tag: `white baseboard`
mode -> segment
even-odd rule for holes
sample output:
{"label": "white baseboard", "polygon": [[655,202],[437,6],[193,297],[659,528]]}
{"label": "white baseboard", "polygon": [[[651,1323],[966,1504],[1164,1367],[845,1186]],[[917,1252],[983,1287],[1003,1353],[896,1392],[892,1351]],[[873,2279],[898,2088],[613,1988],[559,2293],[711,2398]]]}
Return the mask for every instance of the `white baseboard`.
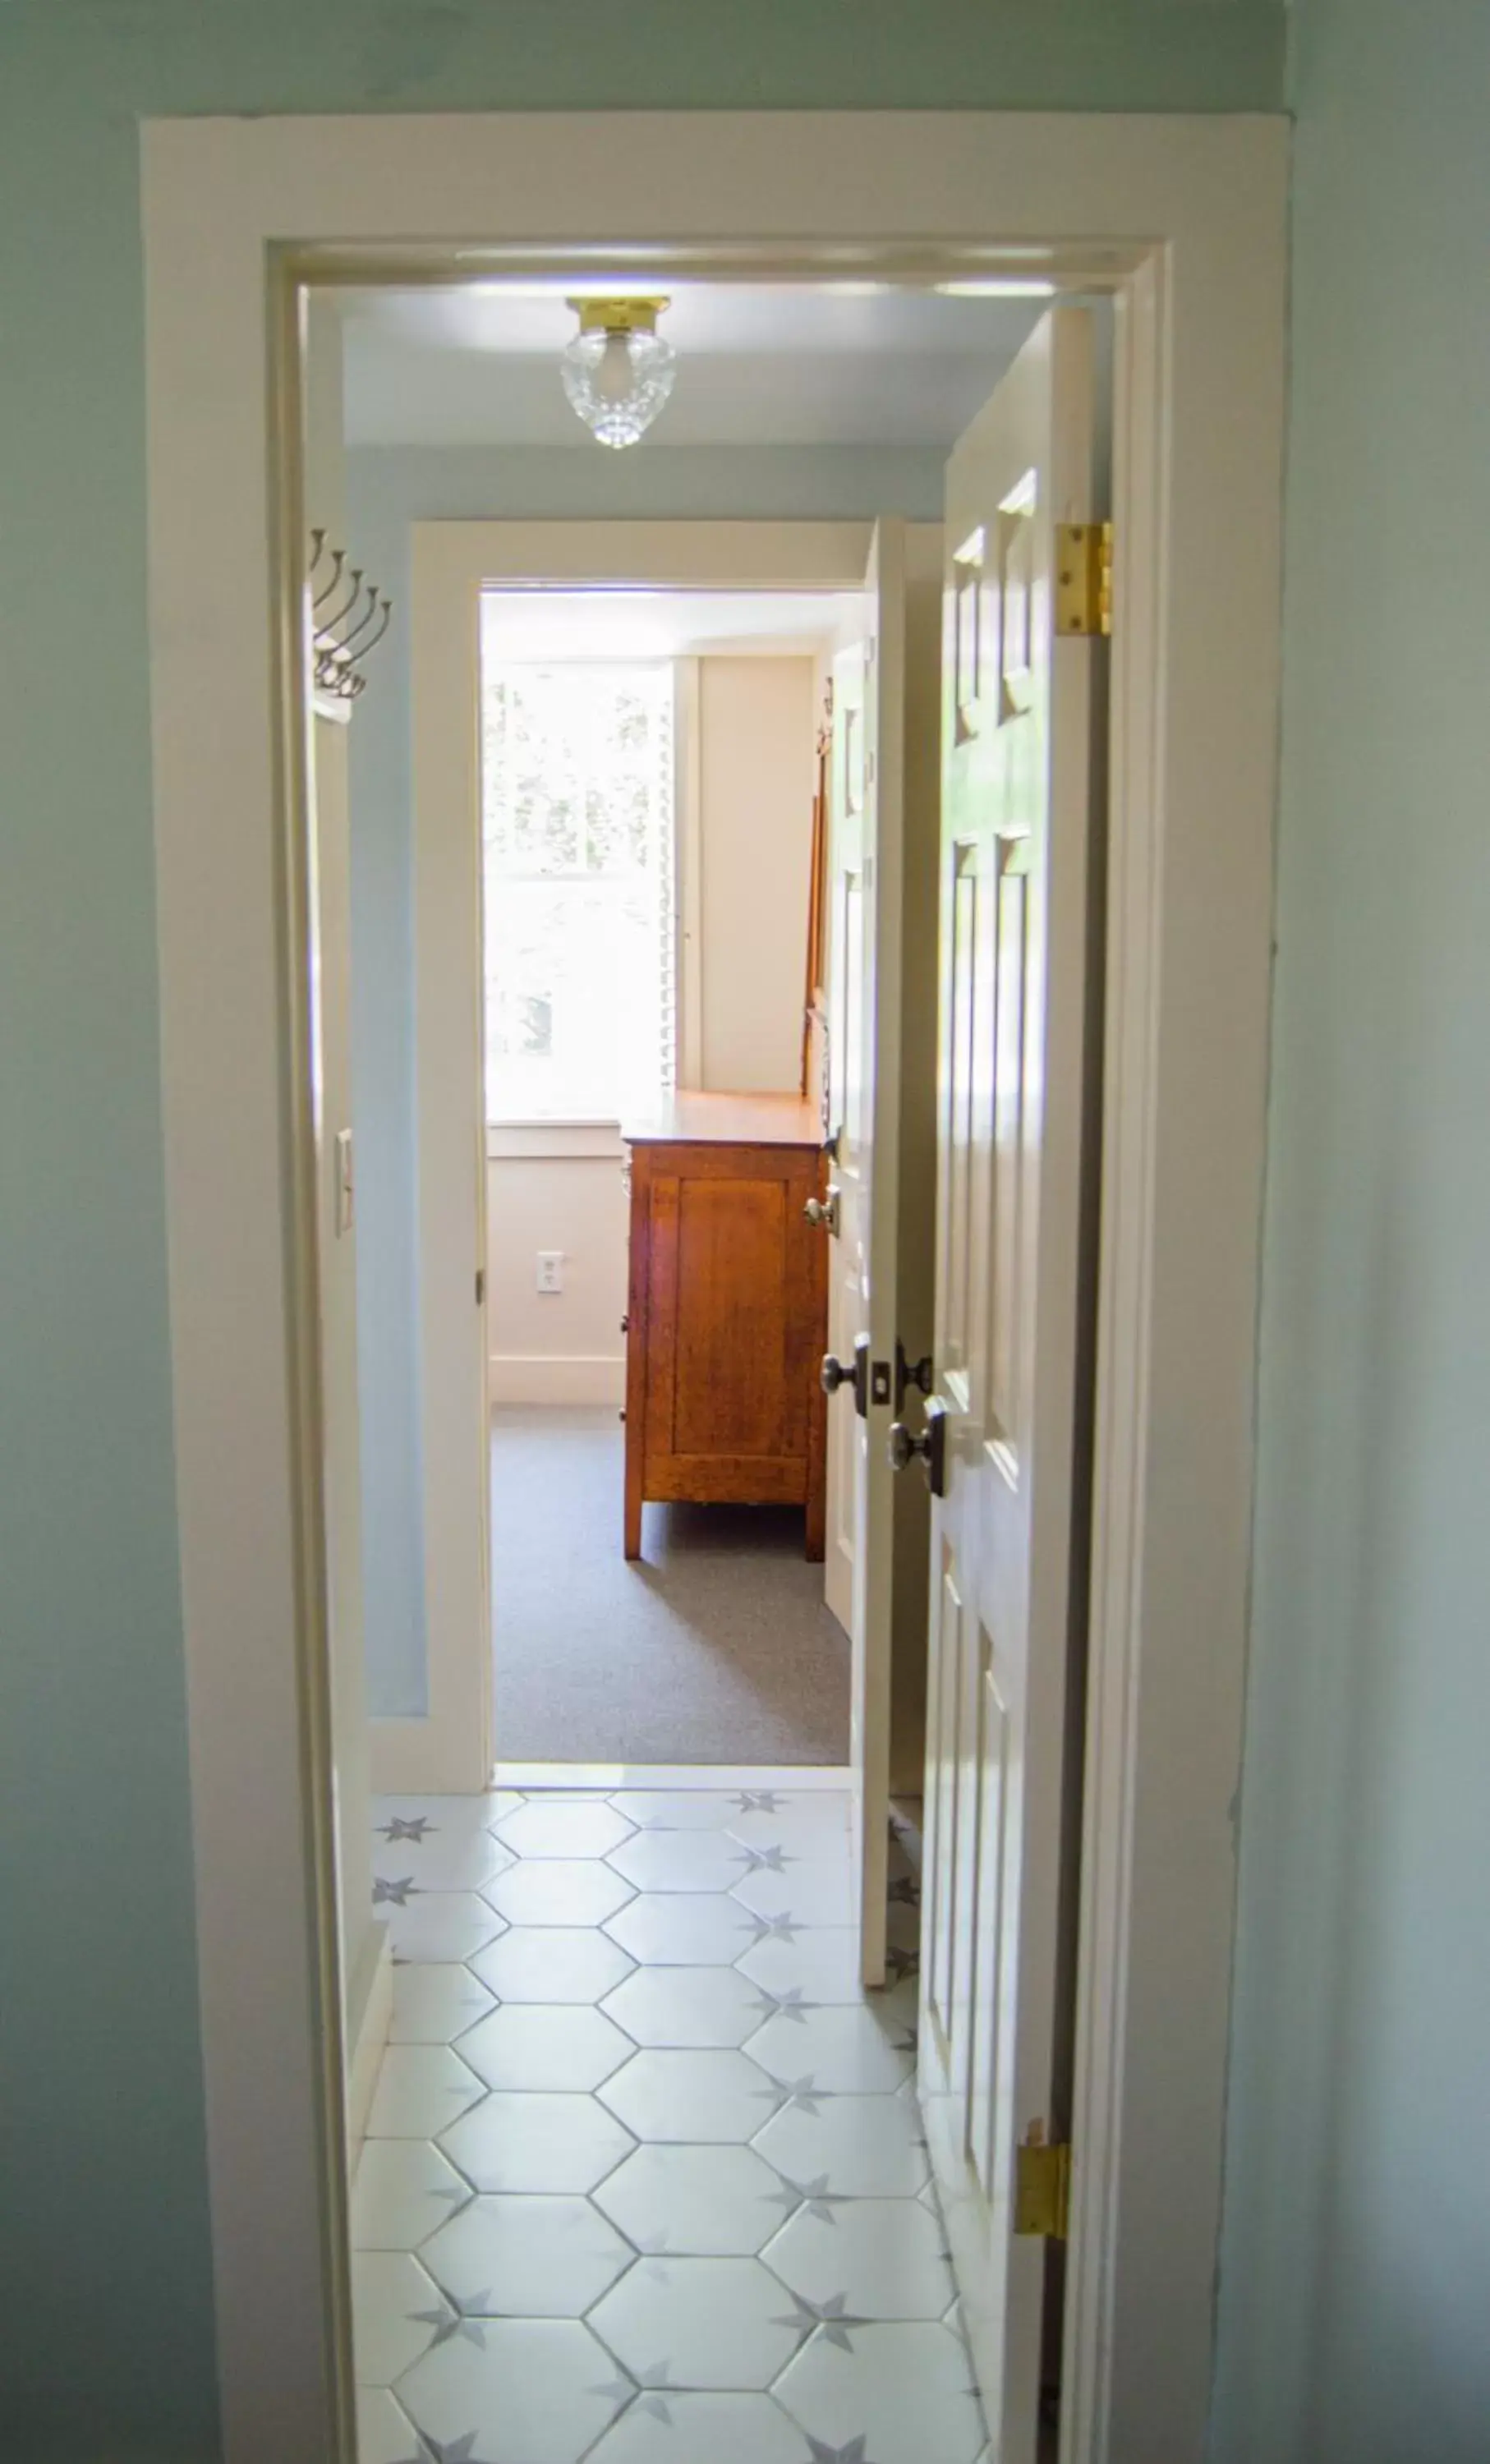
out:
{"label": "white baseboard", "polygon": [[753,1766],[727,1764],[661,1764],[517,1762],[497,1760],[493,1784],[499,1788],[571,1790],[769,1790],[797,1793],[822,1791],[851,1792],[856,1774],[850,1767]]}
{"label": "white baseboard", "polygon": [[392,1957],[387,1928],[380,1923],[371,1978],[367,1986],[361,2015],[348,2050],[346,2104],[349,2166],[354,2175],[391,2024],[393,1992]]}
{"label": "white baseboard", "polygon": [[586,1406],[621,1405],[624,1397],[625,1365],[624,1354],[550,1356],[492,1354],[489,1364],[489,1393],[493,1404],[519,1404]]}

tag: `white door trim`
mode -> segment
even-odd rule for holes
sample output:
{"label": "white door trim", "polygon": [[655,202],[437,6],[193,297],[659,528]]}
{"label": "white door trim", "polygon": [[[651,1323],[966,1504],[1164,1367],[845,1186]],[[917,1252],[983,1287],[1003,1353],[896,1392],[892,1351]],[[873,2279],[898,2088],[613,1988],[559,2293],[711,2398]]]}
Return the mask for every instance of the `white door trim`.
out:
{"label": "white door trim", "polygon": [[304,971],[304,783],[286,710],[296,660],[290,573],[303,524],[292,432],[296,276],[504,265],[630,264],[637,272],[946,274],[994,266],[1116,291],[1118,573],[1093,1677],[1081,1956],[1082,2048],[1063,2455],[1070,2464],[1201,2456],[1207,2407],[1223,2115],[1249,1550],[1255,1325],[1264,1123],[1278,671],[1287,137],[1282,120],[890,112],[304,118],[148,122],[143,133],[153,717],[173,1381],[221,2401],[227,2464],[351,2464],[340,2060],[336,2009]]}
{"label": "white door trim", "polygon": [[[480,932],[471,932],[480,902],[478,599],[485,583],[641,584],[676,588],[858,590],[872,526],[864,522],[726,520],[439,520],[411,525],[409,631],[411,652],[419,1344],[427,1686],[426,1717],[373,1722],[373,1785],[383,1792],[465,1792],[486,1786],[492,1768],[492,1652],[486,1539],[489,1476],[478,1433],[482,1400],[471,1287],[481,1211],[467,1161],[481,1151],[479,1034],[482,1001]],[[694,921],[682,967],[685,1069],[698,1055],[699,1026],[697,785],[680,814],[683,922]],[[696,713],[684,712],[683,763],[696,769]]]}

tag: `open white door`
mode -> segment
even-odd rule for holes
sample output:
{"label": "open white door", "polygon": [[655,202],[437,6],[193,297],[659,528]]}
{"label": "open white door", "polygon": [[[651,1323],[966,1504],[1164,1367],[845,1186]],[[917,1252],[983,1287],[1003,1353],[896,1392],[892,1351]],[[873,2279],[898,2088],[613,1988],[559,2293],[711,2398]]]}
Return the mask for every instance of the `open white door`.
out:
{"label": "open white door", "polygon": [[934,1392],[927,1412],[933,1505],[921,2093],[974,2356],[998,2464],[1033,2464],[1039,2442],[1048,2254],[1016,2200],[1060,2187],[1064,2155],[1026,2157],[1064,2140],[1058,2038],[1068,1664],[1073,1626],[1073,1451],[1081,1438],[1083,1230],[1092,1197],[1084,1125],[1088,1062],[1087,880],[1094,770],[1093,642],[1057,637],[1056,565],[1073,547],[1059,528],[1093,515],[1093,327],[1086,312],[1061,308],[1047,315],[955,451],[948,469],[945,574],[938,1248]]}
{"label": "open white door", "polygon": [[894,1497],[886,1441],[893,1413],[897,1296],[901,1012],[900,926],[904,847],[906,525],[887,518],[876,527],[866,582],[861,638],[841,649],[834,661],[833,760],[830,786],[830,1113],[833,1151],[828,1382],[836,1381],[829,1423],[827,1598],[849,1630],[852,1646],[851,1757],[855,1775],[856,1867],[860,1878],[861,1973],[866,1986],[884,1984],[886,1969],[893,1582]]}

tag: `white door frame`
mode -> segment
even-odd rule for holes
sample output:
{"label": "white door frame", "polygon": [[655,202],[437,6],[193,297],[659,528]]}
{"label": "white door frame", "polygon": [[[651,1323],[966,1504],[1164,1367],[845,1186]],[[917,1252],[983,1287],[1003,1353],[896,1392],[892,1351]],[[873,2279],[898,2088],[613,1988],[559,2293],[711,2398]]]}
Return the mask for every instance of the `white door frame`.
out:
{"label": "white door frame", "polygon": [[1093,1629],[1063,2453],[1067,2464],[1193,2463],[1204,2451],[1218,2220],[1251,1504],[1278,694],[1287,135],[1283,120],[875,112],[367,116],[147,122],[143,135],[151,651],[171,1343],[223,2451],[229,2464],[352,2464],[344,2167],[331,1836],[305,952],[305,796],[288,715],[296,676],[300,477],[286,443],[297,415],[297,285],[303,279],[420,277],[422,269],[943,278],[996,269],[1040,275],[1117,297],[1113,758]]}
{"label": "white door frame", "polygon": [[[865,520],[436,519],[411,525],[409,627],[411,661],[419,1322],[427,1681],[427,1716],[373,1722],[373,1785],[387,1792],[479,1791],[492,1778],[493,1680],[486,1545],[489,1474],[477,1442],[486,1382],[472,1321],[471,1287],[479,1202],[469,1182],[470,1156],[485,1149],[477,1034],[482,1002],[479,938],[470,928],[480,902],[478,599],[484,584],[547,583],[559,588],[628,583],[685,589],[859,591],[873,527]],[[686,863],[682,890],[685,1036],[698,1034],[699,994],[696,864]],[[690,759],[684,712],[679,757]]]}

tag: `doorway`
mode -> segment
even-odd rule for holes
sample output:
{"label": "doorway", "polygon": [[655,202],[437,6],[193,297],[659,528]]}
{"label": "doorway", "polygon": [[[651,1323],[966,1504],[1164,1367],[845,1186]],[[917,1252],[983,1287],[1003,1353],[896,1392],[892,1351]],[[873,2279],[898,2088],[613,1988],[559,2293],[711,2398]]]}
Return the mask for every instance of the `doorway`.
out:
{"label": "doorway", "polygon": [[[840,610],[756,595],[748,604],[495,588],[486,574],[453,611],[477,703],[449,739],[481,748],[458,822],[485,913],[477,1091],[478,1335],[497,1403],[491,1561],[497,1652],[497,1790],[461,1801],[398,1793],[381,1800],[375,1894],[402,1967],[353,2191],[359,2381],[437,2442],[509,2443],[507,2372],[452,2350],[458,2318],[513,2351],[557,2421],[607,2350],[619,2365],[603,2445],[634,2445],[717,2394],[756,2438],[864,2441],[871,2415],[899,2457],[975,2366],[997,2400],[1002,2322],[955,2312],[939,2195],[963,2189],[955,2150],[936,2190],[914,2145],[879,2189],[872,2152],[915,2126],[917,1812],[888,1827],[897,1655],[927,1691],[928,1503],[943,1495],[920,1417],[938,1146],[979,1221],[992,1155],[984,1130],[935,1127],[946,1056],[1023,995],[980,905],[965,950],[962,894],[935,909],[947,846],[935,783],[945,704],[983,761],[1048,732],[1055,501],[1100,516],[1091,311],[888,291],[896,324],[971,328],[992,312],[1024,329],[1007,375],[969,350],[960,407],[933,389],[931,418],[978,420],[1029,363],[1038,399],[1059,369],[1046,331],[1085,337],[1049,407],[1073,441],[1050,473],[1029,436],[1030,485],[956,551],[887,516],[873,525],[858,593]],[[843,1744],[811,1795],[733,1727],[629,1748],[617,1717],[692,1714],[676,1640],[691,1571],[707,1577],[690,1643],[760,1709],[761,1569],[689,1533],[701,1509],[759,1515],[791,1507],[794,1571],[825,1636],[824,1558],[828,1283],[834,1282],[835,1579],[847,1587],[835,1652]],[[697,2206],[722,2144],[786,2215],[740,2220],[729,2250],[677,2220],[648,2294],[631,2242],[604,2232],[610,2175],[571,2185],[565,2149],[537,2172],[522,2150],[543,2096],[560,2140],[627,2130]],[[604,1287],[624,1287],[624,1460],[573,1396],[607,1367],[594,1332],[542,1347],[544,1309]],[[943,1852],[984,1900],[1020,1859],[979,1776],[982,1747],[951,1729],[937,1702],[935,1755],[975,1774]],[[559,1239],[552,1170],[617,1162],[630,1163],[629,1267],[589,1194]],[[1031,848],[1030,980],[1044,979],[1046,874],[1034,834],[1044,789],[1031,769],[1002,835]],[[815,2197],[856,2248],[854,2282],[811,2292],[798,2211]],[[536,1683],[559,1752],[524,1754],[504,1736],[503,1619],[515,1676]],[[834,2103],[810,2183],[772,2166],[779,2118]],[[812,1671],[778,1595],[763,1619],[783,1703],[801,1700]],[[420,920],[451,1017],[473,936],[464,913],[442,946]],[[1038,1112],[1083,1121],[1081,1052],[1063,1058]],[[941,2425],[946,2453],[972,2464],[985,2432],[975,2403]],[[635,2305],[671,2356],[655,2385],[635,2354]],[[892,1490],[888,1437],[933,1472]],[[1036,1069],[1045,1027],[1034,1011],[1007,1030]],[[726,2333],[725,2292],[758,2329],[748,2351]],[[556,2246],[541,2286],[521,2256],[545,2233]],[[460,1188],[426,1182],[427,1210],[459,1212]],[[943,1997],[930,2007],[945,2064],[953,2019]],[[1013,1397],[999,1395],[1012,1448],[1029,1437]],[[416,595],[415,669],[434,667]],[[936,953],[954,979],[937,1029]],[[894,349],[872,396],[896,398]],[[488,344],[501,286],[482,286]],[[1058,827],[1093,828],[1084,799]],[[894,2431],[887,2375],[905,2383]],[[1085,675],[1097,649],[1063,647]],[[1060,1826],[1060,1757],[1047,1783]]]}
{"label": "doorway", "polygon": [[[1057,180],[1052,131],[1020,122],[942,117],[931,158],[917,158],[917,144],[931,143],[917,122],[884,120],[858,129],[845,121],[819,123],[806,149],[795,145],[804,122],[738,121],[732,126],[734,175],[774,203],[766,220],[786,212],[794,229],[841,231],[854,220],[856,147],[872,143],[876,173],[873,229],[886,220],[936,245],[938,218],[954,191],[956,229],[1071,233],[1054,261],[1090,276],[1090,239],[1076,235],[1116,233],[1107,268],[1135,320],[1121,354],[1120,575],[1134,621],[1119,682],[1123,733],[1123,880],[1129,881],[1135,844],[1150,844],[1158,910],[1142,923],[1142,901],[1118,935],[1124,960],[1114,1002],[1119,1017],[1147,1015],[1138,989],[1157,979],[1147,971],[1172,894],[1186,920],[1186,935],[1170,944],[1152,1032],[1160,1050],[1184,1018],[1187,1049],[1205,1054],[1212,1121],[1227,1123],[1231,1134],[1223,1158],[1208,1146],[1199,1181],[1182,1191],[1172,1184],[1200,1164],[1199,1141],[1171,1140],[1162,1187],[1141,1177],[1132,1190],[1119,1173],[1105,1238],[1105,1281],[1127,1290],[1127,1265],[1150,1256],[1161,1221],[1177,1206],[1193,1240],[1217,1212],[1226,1222],[1252,1221],[1247,1202],[1233,1209],[1238,1174],[1247,1181],[1256,1151],[1248,1066],[1260,1050],[1260,1007],[1238,998],[1244,980],[1256,990],[1257,975],[1217,964],[1218,950],[1202,925],[1246,939],[1260,880],[1265,890],[1266,775],[1272,696],[1273,582],[1275,577],[1280,156],[1276,132],[1263,126],[1169,131],[1151,125],[1070,122],[1062,134]],[[362,233],[376,240],[409,167],[402,155],[419,147],[416,122],[346,129],[344,152],[328,161],[325,127],[303,131],[311,149],[287,191],[283,175],[297,143],[293,125],[224,132],[206,126],[151,132],[147,223],[152,247],[152,402],[164,424],[155,433],[156,472],[181,481],[156,493],[154,517],[159,605],[167,619],[158,645],[158,772],[162,820],[168,1097],[172,1114],[173,1296],[178,1329],[178,1414],[184,1434],[183,1461],[193,1467],[183,1502],[194,1678],[206,2030],[210,2072],[218,2043],[217,2020],[230,2018],[234,2070],[243,2071],[242,2010],[215,1960],[220,1916],[223,1940],[233,1938],[231,1867],[217,1853],[231,1833],[237,1797],[210,1785],[217,1738],[236,1757],[254,1729],[254,1705],[234,1690],[233,1671],[259,1670],[257,1655],[223,1657],[211,1639],[227,1639],[242,1621],[258,1591],[278,1585],[287,1561],[276,1547],[262,1545],[255,1559],[232,1545],[231,1528],[217,1529],[209,1426],[201,1428],[192,1352],[181,1331],[199,1264],[209,1289],[223,1252],[215,1210],[226,1204],[235,1231],[254,1221],[266,1181],[277,1187],[282,1156],[301,1150],[291,1140],[283,1149],[254,1133],[256,1113],[242,1112],[235,1171],[219,1176],[213,1163],[215,1111],[202,1114],[192,1095],[203,1084],[198,1030],[230,1041],[233,1023],[258,1015],[254,1001],[224,1000],[238,973],[251,981],[269,941],[256,928],[235,937],[230,898],[211,946],[210,997],[200,1001],[192,952],[205,941],[203,909],[211,875],[197,860],[200,842],[190,820],[209,807],[190,784],[193,747],[206,742],[191,721],[202,693],[223,718],[235,691],[242,708],[211,731],[213,788],[222,788],[221,760],[226,744],[236,759],[231,772],[233,795],[264,787],[267,754],[254,753],[262,717],[264,664],[252,653],[229,667],[221,662],[218,630],[167,620],[181,597],[183,619],[195,585],[193,541],[206,510],[193,497],[192,474],[211,470],[214,511],[225,455],[243,481],[239,580],[262,566],[259,484],[266,388],[252,381],[254,354],[262,349],[261,254],[255,246],[235,248],[251,225],[255,236],[282,229],[287,209],[304,233]],[[1155,1580],[1169,1536],[1180,1539],[1165,1492],[1151,1482],[1114,1517],[1105,1488],[1099,1518],[1099,1588],[1105,1606],[1103,1683],[1097,1688],[1099,1763],[1130,1811],[1140,1772],[1164,1794],[1165,1753],[1153,1726],[1182,1720],[1189,1750],[1184,1758],[1194,1812],[1201,1798],[1223,1811],[1229,1791],[1226,1733],[1236,1695],[1209,1672],[1194,1722],[1183,1722],[1185,1652],[1166,1649],[1165,1586]],[[326,2093],[298,2060],[283,2065],[288,2129],[266,2152],[275,2178],[283,2170],[288,2199],[273,2201],[278,2308],[257,2299],[252,2204],[241,2203],[229,2140],[216,2167],[217,2224],[225,2289],[240,2278],[253,2284],[254,2299],[229,2307],[238,2321],[225,2362],[225,2409],[233,2419],[264,2418],[265,2392],[284,2384],[279,2362],[324,2315],[318,2299],[300,2300],[306,2267],[314,2274],[337,2241],[310,2232],[286,2266],[285,2221],[303,2209],[305,2186],[318,2177],[301,2128]],[[437,146],[420,171],[420,229],[439,230],[443,245],[464,245],[471,229],[530,230],[535,212],[555,231],[574,227],[574,164],[588,141],[607,161],[607,217],[614,227],[655,229],[656,204],[631,197],[608,152],[615,124],[606,133],[576,122],[557,153],[553,121],[535,125],[525,153],[521,121],[502,126],[493,151],[489,138],[477,138],[477,154],[460,144],[460,123],[443,122]],[[1135,2213],[1130,2235],[1116,2210],[1105,2230],[1105,2301],[1130,2263],[1152,2286],[1163,2285],[1169,2328],[1167,2372],[1145,2375],[1143,2396],[1128,2393],[1121,2369],[1113,2385],[1085,2382],[1086,2421],[1179,2396],[1154,2418],[1171,2430],[1191,2400],[1172,2384],[1182,2355],[1203,2385],[1207,2199],[1194,2194],[1215,2176],[1205,2117],[1213,2111],[1216,2079],[1186,2105],[1198,2162],[1186,2168],[1182,2216],[1168,2193],[1157,2238]],[[1221,1437],[1238,1416],[1198,1408],[1189,1420],[1183,1558],[1194,1570],[1195,1533],[1220,1557],[1244,1525],[1245,1474]],[[1099,1820],[1087,1931],[1096,1998],[1088,2055],[1100,2074],[1105,2060],[1100,2024],[1103,1978],[1121,1977],[1125,2045],[1159,1984],[1128,1954],[1125,1923],[1113,1936],[1103,1909],[1126,1911],[1133,1867],[1123,1856],[1114,1866],[1108,1828]],[[1181,1351],[1196,1401],[1248,1383],[1233,1350],[1243,1322],[1250,1326],[1251,1250],[1221,1238],[1210,1247],[1211,1318],[1217,1342],[1199,1343],[1191,1318]],[[1148,1876],[1144,1940],[1191,1945],[1195,1965],[1214,1979],[1223,1973],[1226,1920],[1196,1928],[1196,1897],[1230,1904],[1223,1858],[1206,1848],[1206,1824],[1193,1822],[1185,1831],[1192,1851],[1182,1861],[1187,1922],[1176,1930],[1156,1923],[1162,1877]],[[1143,1306],[1114,1335],[1110,1391],[1134,1404],[1124,1429],[1148,1428],[1157,1398],[1150,1385],[1130,1378],[1128,1347],[1172,1389],[1173,1356],[1164,1348],[1160,1324],[1171,1302],[1184,1310],[1172,1274],[1161,1288],[1140,1276]],[[1153,695],[1178,648],[1174,628],[1187,605],[1198,611],[1220,524],[1237,554],[1230,565],[1231,619],[1224,693],[1198,648],[1200,628],[1185,637],[1184,693]],[[205,303],[213,302],[219,324],[231,329],[234,382],[213,414],[222,412],[213,452],[182,456],[180,428],[190,428],[203,397],[189,380],[202,362]],[[272,1972],[258,1996],[254,2049],[267,2057],[281,2040],[291,2042],[306,2007],[296,1922],[287,1916]],[[1142,1700],[1138,1731],[1113,1763],[1104,1760],[1107,1685],[1126,1664],[1129,1679],[1140,1638],[1121,1602],[1136,1597],[1134,1567],[1142,1562],[1143,1653],[1152,1683],[1134,1695],[1129,1683],[1117,1683],[1117,1700]],[[266,1461],[283,1448],[274,1395],[259,1394],[251,1369],[238,1391],[233,1497],[242,1496],[242,1469],[262,1439]],[[1135,1121],[1149,1119],[1149,1098],[1158,1101],[1152,1044],[1117,1040],[1121,1057],[1110,1117],[1124,1155],[1122,1089],[1137,1095]],[[230,141],[243,158],[228,216],[237,234],[225,259],[215,150]],[[1183,280],[1172,293],[1149,279],[1158,260],[1150,250],[1127,248],[1120,234],[1137,229],[1165,233],[1164,262],[1183,267]],[[248,1275],[243,1286],[245,1329],[280,1320],[282,1295]],[[1118,2193],[1110,2153],[1093,2140],[1086,2195],[1097,2202],[1092,2221]],[[1165,829],[1159,842],[1145,842],[1147,761],[1155,762]],[[1195,1014],[1185,1007],[1186,984],[1205,1016],[1237,994],[1223,1032],[1195,1040]],[[1131,2064],[1115,2093],[1124,2117],[1143,2135],[1143,2099]],[[223,871],[230,877],[243,850],[262,846],[252,828],[223,837]],[[239,2375],[231,2359],[240,2343],[272,2333],[262,2365]],[[260,916],[266,882],[250,872],[238,883],[243,917]],[[1168,2165],[1158,2169],[1172,2188],[1174,2179],[1173,2098],[1163,2099]],[[1236,798],[1238,827],[1214,835],[1217,795]],[[274,1083],[274,1038],[256,1046],[255,1066],[267,1089]],[[1156,469],[1166,472],[1166,522],[1153,520],[1151,483]],[[285,1635],[301,1631],[300,1614],[289,1605],[264,1621]],[[184,1075],[170,1064],[188,1019],[193,1065]],[[712,173],[717,162],[722,122],[699,127]],[[297,2375],[309,2407],[320,2406],[315,2362]],[[1195,1514],[1196,1480],[1210,1481],[1217,1513]],[[179,855],[198,895],[179,906]],[[276,1207],[261,1265],[279,1258]],[[1234,860],[1222,882],[1209,861],[1223,847]],[[1235,440],[1244,432],[1256,451],[1239,472]],[[1142,1445],[1125,1447],[1110,1466],[1148,1460]],[[266,1749],[275,1744],[267,1697],[260,1725]],[[1226,438],[1228,486],[1198,486],[1202,473],[1219,481]],[[1109,2339],[1079,2337],[1080,2350],[1114,2349]],[[274,1733],[288,1753],[296,1723],[283,1720]],[[335,1997],[321,1969],[319,2008],[331,2011]],[[282,2075],[274,2059],[255,2061],[258,2079]],[[1265,895],[1257,909],[1258,948],[1265,946]],[[225,260],[245,270],[225,286],[217,276]],[[1240,1599],[1240,1575],[1221,1586],[1226,1600]],[[263,1788],[274,1755],[267,1749],[256,1766]],[[324,2452],[322,2432],[308,2433],[305,2452]],[[760,208],[735,223],[744,240]],[[265,1948],[274,1952],[275,1926],[266,1916]],[[262,1802],[255,1806],[252,1837],[262,1837]],[[270,1101],[259,1125],[267,1134],[275,1105]],[[1131,2143],[1126,2148],[1125,2173],[1138,2162]],[[543,168],[564,168],[558,190]],[[261,1345],[262,1361],[278,1359],[274,1344]],[[282,2410],[272,2434],[284,2450]],[[682,123],[671,123],[669,143],[681,142]],[[1206,520],[1196,529],[1194,511],[1203,501]],[[1206,815],[1205,830],[1195,837],[1195,817]],[[1230,1708],[1224,1718],[1216,1710],[1223,1692]]]}
{"label": "doorway", "polygon": [[[733,1394],[730,1345],[704,1367],[712,1427],[690,1427],[691,1495],[668,1497],[662,1463],[644,1458],[650,1290],[640,1259],[658,1138],[689,1111],[695,1136],[738,1158],[742,1127],[798,1138],[808,1188],[817,1190],[822,1107],[810,1100],[804,998],[829,665],[838,627],[851,628],[857,603],[847,595],[647,588],[638,582],[600,590],[487,588],[480,594],[488,1360],[492,1409],[492,1571],[497,1768],[586,1765],[848,1766],[848,1634],[828,1610],[805,1497],[821,1422],[783,1290],[743,1256],[698,1258],[697,1342],[712,1343],[711,1318],[747,1307],[797,1399],[799,1503],[784,1494],[782,1398]],[[695,1265],[685,1252],[671,1307],[695,1308]],[[800,1252],[812,1264],[812,1229],[778,1220]],[[737,1235],[742,1210],[734,1193],[720,1226]]]}

